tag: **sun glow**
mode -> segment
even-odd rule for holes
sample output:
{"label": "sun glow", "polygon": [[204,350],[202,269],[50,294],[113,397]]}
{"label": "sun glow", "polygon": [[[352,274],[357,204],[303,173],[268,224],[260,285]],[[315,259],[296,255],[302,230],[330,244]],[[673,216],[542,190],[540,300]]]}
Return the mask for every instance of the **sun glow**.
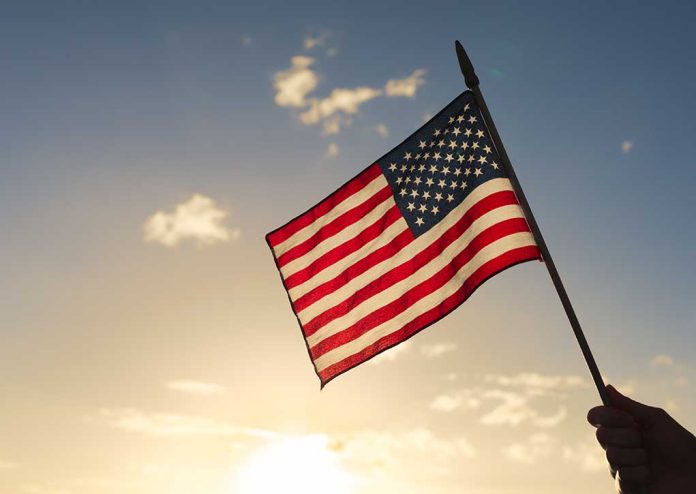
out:
{"label": "sun glow", "polygon": [[268,447],[253,456],[241,468],[234,482],[233,494],[275,494],[283,492],[289,493],[322,494],[329,492],[333,494],[352,494],[357,479],[340,466],[338,454],[329,448],[326,436],[314,435],[301,437],[287,438]]}

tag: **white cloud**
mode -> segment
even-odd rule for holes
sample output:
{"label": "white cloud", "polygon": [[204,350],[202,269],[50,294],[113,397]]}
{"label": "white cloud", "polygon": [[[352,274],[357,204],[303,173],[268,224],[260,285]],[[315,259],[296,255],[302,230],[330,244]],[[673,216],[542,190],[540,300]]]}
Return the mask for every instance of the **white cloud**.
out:
{"label": "white cloud", "polygon": [[318,83],[318,78],[316,74],[310,67],[314,62],[313,58],[299,55],[291,58],[291,66],[289,69],[277,72],[274,76],[274,87],[276,90],[275,101],[279,106],[301,108],[307,105],[306,96],[314,90]]}
{"label": "white cloud", "polygon": [[325,42],[329,34],[323,34],[315,37],[311,36],[307,36],[304,40],[304,49],[310,50],[316,47],[324,45]]}
{"label": "white cloud", "polygon": [[552,454],[555,444],[555,440],[547,434],[543,433],[537,433],[532,435],[525,441],[521,443],[514,443],[502,449],[503,455],[512,461],[522,463],[530,464],[535,462],[540,459],[548,457]]}
{"label": "white cloud", "polygon": [[155,242],[170,247],[174,246],[187,239],[196,240],[199,246],[210,245],[220,242],[228,242],[241,236],[238,228],[230,229],[224,226],[223,221],[228,216],[228,212],[218,207],[213,199],[199,194],[195,194],[187,201],[176,205],[173,212],[158,211],[148,219],[144,225],[144,238],[146,242]]}
{"label": "white cloud", "polygon": [[134,409],[101,409],[96,420],[105,423],[111,427],[131,432],[160,437],[174,437],[217,436],[235,436],[268,439],[277,436],[273,432],[261,429],[240,427],[215,420],[207,417],[183,415],[164,413],[152,413]]}
{"label": "white cloud", "polygon": [[622,153],[626,154],[630,152],[633,149],[634,145],[634,141],[630,140],[626,140],[621,143],[621,149]]}
{"label": "white cloud", "polygon": [[444,412],[451,412],[460,409],[475,409],[481,407],[481,400],[470,392],[460,392],[453,394],[443,394],[438,396],[431,402],[430,407],[431,409]]}
{"label": "white cloud", "polygon": [[651,361],[651,365],[654,367],[672,367],[675,363],[673,358],[671,356],[664,354],[657,354]]}
{"label": "white cloud", "polygon": [[190,380],[179,380],[166,383],[166,387],[171,390],[192,394],[205,395],[221,394],[225,391],[225,387],[217,384]]}
{"label": "white cloud", "polygon": [[550,389],[584,388],[588,387],[587,381],[581,377],[572,375],[563,376],[543,375],[535,373],[521,373],[512,376],[494,375],[488,375],[484,377],[486,381],[495,383],[502,386],[523,387],[527,388]]}
{"label": "white cloud", "polygon": [[252,39],[250,36],[246,35],[245,34],[242,38],[242,43],[244,46],[248,46],[251,45],[252,41]]}
{"label": "white cloud", "polygon": [[428,345],[421,347],[421,352],[425,357],[430,358],[436,358],[453,351],[457,350],[457,345],[452,343],[440,343],[438,344]]}
{"label": "white cloud", "polygon": [[412,345],[411,341],[406,341],[397,345],[386,350],[369,360],[368,363],[372,365],[377,365],[388,362],[392,362],[396,360],[396,359],[409,351]]}
{"label": "white cloud", "polygon": [[417,69],[410,75],[402,79],[392,79],[387,82],[385,86],[385,92],[388,97],[407,97],[411,98],[414,97],[419,87],[425,84],[424,76],[426,72],[424,69]]}
{"label": "white cloud", "polygon": [[319,99],[312,99],[309,103],[309,108],[300,114],[299,118],[301,122],[307,125],[313,125],[339,112],[346,114],[353,114],[357,113],[361,105],[381,95],[381,90],[376,89],[365,86],[354,88],[353,89],[339,88],[334,89],[327,98]]}
{"label": "white cloud", "polygon": [[514,392],[498,390],[490,390],[483,393],[483,398],[501,400],[500,404],[479,419],[482,424],[494,426],[503,425],[516,426],[524,422],[529,422],[533,425],[539,427],[555,427],[567,417],[567,410],[561,407],[554,415],[548,416],[543,416],[529,404],[530,398]]}
{"label": "white cloud", "polygon": [[561,455],[564,460],[568,462],[574,463],[580,466],[581,470],[588,472],[593,472],[606,471],[608,466],[603,449],[595,442],[583,442],[572,446],[568,445],[561,448]]}
{"label": "white cloud", "polygon": [[330,158],[335,158],[339,156],[340,152],[340,151],[336,143],[329,143],[329,145],[328,145],[325,153],[325,157]]}
{"label": "white cloud", "polygon": [[376,130],[379,135],[384,138],[387,138],[389,135],[389,131],[386,125],[381,123],[376,126]]}

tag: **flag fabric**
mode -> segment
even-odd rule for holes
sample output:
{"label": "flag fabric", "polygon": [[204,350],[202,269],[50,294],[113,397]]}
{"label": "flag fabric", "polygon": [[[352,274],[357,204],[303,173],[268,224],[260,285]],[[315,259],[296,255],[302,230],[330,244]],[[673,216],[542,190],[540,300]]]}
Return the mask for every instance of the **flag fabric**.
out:
{"label": "flag fabric", "polygon": [[488,278],[517,263],[541,258],[537,247],[472,93],[467,90],[403,142],[316,205],[266,236],[322,386],[335,377],[408,338],[442,318],[461,304]]}

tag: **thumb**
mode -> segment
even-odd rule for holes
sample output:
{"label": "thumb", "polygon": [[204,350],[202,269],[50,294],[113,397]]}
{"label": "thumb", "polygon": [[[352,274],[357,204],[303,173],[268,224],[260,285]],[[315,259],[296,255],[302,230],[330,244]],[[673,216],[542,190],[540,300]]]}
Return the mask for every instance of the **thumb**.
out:
{"label": "thumb", "polygon": [[611,402],[613,406],[628,413],[640,424],[645,426],[650,425],[659,417],[660,409],[642,404],[623,395],[611,385],[607,385],[607,389]]}

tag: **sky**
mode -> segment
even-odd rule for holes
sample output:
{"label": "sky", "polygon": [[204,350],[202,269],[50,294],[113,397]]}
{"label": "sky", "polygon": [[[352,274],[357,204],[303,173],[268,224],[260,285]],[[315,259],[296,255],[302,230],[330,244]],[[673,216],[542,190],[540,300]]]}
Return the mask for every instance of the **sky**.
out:
{"label": "sky", "polygon": [[604,376],[635,399],[665,408],[687,428],[695,431],[696,269],[693,259],[696,239],[693,92],[696,7],[686,2],[333,2],[17,1],[0,1],[0,335],[0,494],[249,494],[283,492],[355,494],[504,494],[613,492],[613,483],[585,415],[599,400],[543,263],[523,263],[488,281],[460,308],[419,335],[334,380],[321,390],[263,235],[307,209],[406,138],[464,89],[452,44],[460,38],[478,71],[483,92]]}

